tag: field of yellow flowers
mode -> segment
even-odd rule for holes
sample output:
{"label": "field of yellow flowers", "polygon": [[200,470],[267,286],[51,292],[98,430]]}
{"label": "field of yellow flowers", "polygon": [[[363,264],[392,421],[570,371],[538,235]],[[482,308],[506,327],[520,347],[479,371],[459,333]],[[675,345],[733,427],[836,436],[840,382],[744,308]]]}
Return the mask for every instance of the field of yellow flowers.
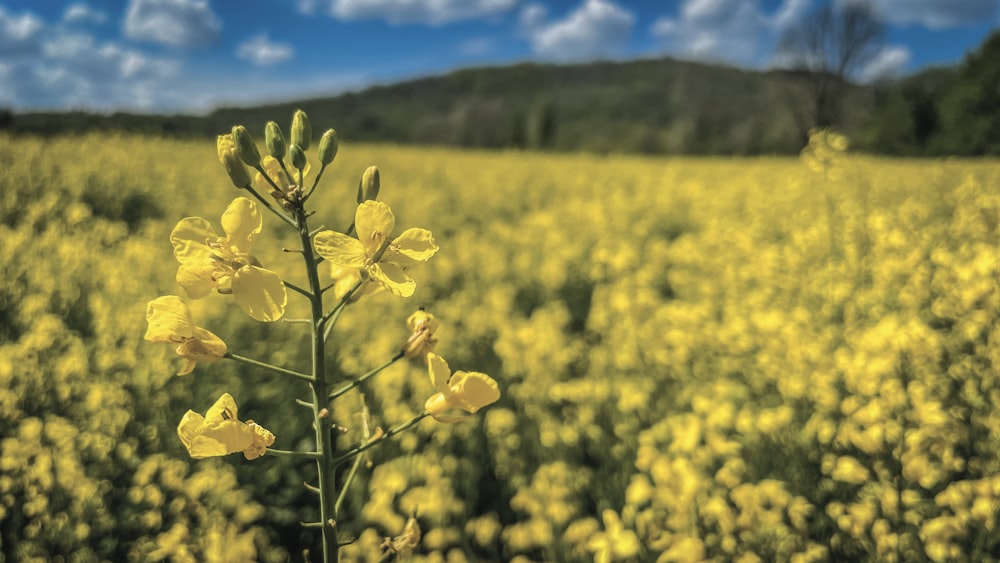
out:
{"label": "field of yellow flowers", "polygon": [[[318,191],[316,224],[341,229],[352,221],[358,179],[370,163],[381,169],[382,191],[401,223],[432,229],[441,251],[419,270],[420,283],[412,299],[376,294],[347,309],[336,330],[333,369],[347,377],[385,363],[408,337],[404,319],[421,305],[440,320],[438,348],[452,364],[487,372],[501,384],[501,400],[460,425],[426,421],[374,450],[346,498],[344,531],[357,540],[341,550],[343,560],[378,561],[383,539],[399,534],[413,513],[424,535],[412,561],[979,561],[1000,559],[1000,289],[1000,163],[987,160],[903,161],[839,155],[816,171],[797,159],[683,159],[472,152],[345,143]],[[295,408],[302,388],[241,364],[219,362],[178,378],[182,362],[168,347],[142,342],[147,301],[177,292],[168,234],[180,218],[196,214],[215,221],[237,193],[219,165],[213,143],[91,134],[48,139],[0,137],[0,561],[298,561],[317,538],[298,524],[309,519],[315,501],[302,486],[311,469],[283,457],[190,459],[174,428],[191,405],[207,406],[225,390],[240,398],[240,415],[261,420],[289,450],[312,437]],[[309,356],[301,328],[292,323],[259,323],[240,313],[232,299],[190,302],[198,323],[225,339],[230,350],[294,369]],[[374,379],[367,390],[370,413],[383,428],[413,416],[433,390],[421,363],[400,361]],[[268,215],[259,242],[260,260],[295,281],[297,258],[281,251],[295,241]],[[358,428],[362,396],[357,395],[333,416],[346,429]],[[307,305],[291,294],[288,316]]]}

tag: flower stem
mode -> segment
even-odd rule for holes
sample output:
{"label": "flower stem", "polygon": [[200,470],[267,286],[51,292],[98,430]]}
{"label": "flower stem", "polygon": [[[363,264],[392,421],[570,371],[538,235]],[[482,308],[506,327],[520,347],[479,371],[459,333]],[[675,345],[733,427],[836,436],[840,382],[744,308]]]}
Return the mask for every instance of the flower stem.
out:
{"label": "flower stem", "polygon": [[364,443],[333,459],[333,463],[337,465],[365,451],[389,438],[409,429],[426,417],[430,414],[425,411],[408,421],[394,427],[387,431],[379,437],[370,441]]}
{"label": "flower stem", "polygon": [[281,457],[304,457],[313,459],[317,459],[320,454],[317,452],[306,452],[266,448],[266,453]]}
{"label": "flower stem", "polygon": [[286,280],[283,280],[283,283],[286,287],[303,295],[306,297],[311,299],[313,294],[307,290],[303,289],[290,282]]}
{"label": "flower stem", "polygon": [[330,393],[329,398],[332,401],[353,389],[357,387],[365,381],[393,364],[404,356],[404,353],[401,351],[386,363],[366,373],[339,389]]}
{"label": "flower stem", "polygon": [[296,377],[310,382],[314,381],[314,376],[308,374],[297,372],[248,358],[227,352],[223,357],[252,365],[275,372]]}
{"label": "flower stem", "polygon": [[[243,188],[250,193],[263,205],[274,214],[280,218],[286,223],[292,227],[296,227],[295,222],[288,215],[274,207],[271,203],[252,187],[253,186],[249,184]],[[264,177],[277,189],[278,189],[266,174],[264,172]]]}

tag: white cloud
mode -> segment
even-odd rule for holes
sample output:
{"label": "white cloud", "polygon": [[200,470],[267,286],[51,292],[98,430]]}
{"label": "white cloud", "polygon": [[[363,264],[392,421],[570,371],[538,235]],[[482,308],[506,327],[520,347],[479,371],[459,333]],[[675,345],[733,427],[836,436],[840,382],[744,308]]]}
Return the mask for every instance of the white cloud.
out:
{"label": "white cloud", "polygon": [[988,22],[994,24],[998,23],[998,13],[1000,13],[1000,3],[996,0],[870,0],[876,11],[885,21],[898,25],[918,24],[933,29],[942,29]]}
{"label": "white cloud", "polygon": [[660,41],[664,52],[683,58],[732,64],[744,66],[762,66],[769,58],[782,33],[801,18],[809,7],[809,0],[785,0],[772,12],[765,11],[758,0],[685,0],[681,6],[677,18],[661,18],[655,21],[649,30],[651,34]]}
{"label": "white cloud", "polygon": [[[456,21],[496,16],[514,7],[519,0],[325,0],[330,15],[336,18],[346,20],[360,20],[375,19],[388,21],[393,24],[414,23],[438,25]],[[300,11],[304,13],[312,13],[316,6],[318,0],[299,0],[298,5]]]}
{"label": "white cloud", "polygon": [[36,52],[38,48],[43,22],[28,11],[18,16],[6,14],[0,6],[0,52],[7,56]]}
{"label": "white cloud", "polygon": [[633,14],[607,0],[585,0],[578,8],[567,15],[563,20],[546,23],[546,12],[540,6],[532,5],[525,7],[521,14],[521,24],[535,52],[542,56],[562,60],[584,60],[613,55],[620,51],[628,40],[635,18]]}
{"label": "white cloud", "polygon": [[209,44],[217,38],[221,29],[221,22],[212,10],[207,0],[130,0],[124,23],[124,31],[126,36],[133,39],[153,42],[178,47],[182,47]]}
{"label": "white cloud", "polygon": [[84,3],[75,3],[67,7],[63,15],[63,20],[67,22],[74,23],[85,22],[102,23],[107,20],[107,13],[94,9]]}
{"label": "white cloud", "polygon": [[236,53],[237,57],[262,66],[272,65],[290,59],[294,54],[294,48],[289,44],[272,42],[265,33],[260,33],[239,45]]}
{"label": "white cloud", "polygon": [[910,61],[912,54],[906,47],[900,46],[887,46],[874,56],[872,60],[860,70],[859,75],[860,79],[864,82],[871,82],[883,79],[892,78],[899,74],[906,66]]}

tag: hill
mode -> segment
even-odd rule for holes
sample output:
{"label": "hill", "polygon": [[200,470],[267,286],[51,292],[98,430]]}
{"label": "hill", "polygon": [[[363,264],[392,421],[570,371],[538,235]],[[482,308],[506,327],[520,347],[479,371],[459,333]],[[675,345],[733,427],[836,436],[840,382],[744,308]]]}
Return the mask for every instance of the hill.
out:
{"label": "hill", "polygon": [[[804,103],[796,97],[798,76],[782,72],[761,72],[661,58],[629,61],[563,65],[524,63],[510,66],[467,69],[334,96],[249,107],[223,107],[203,116],[63,113],[37,113],[9,115],[0,124],[16,132],[52,133],[70,130],[121,129],[173,136],[211,136],[228,131],[233,123],[243,123],[253,132],[262,132],[266,120],[303,108],[315,123],[333,124],[344,140],[427,144],[491,148],[524,148],[665,154],[735,154],[794,153],[802,146],[804,132],[796,125],[791,105]],[[845,84],[848,112],[841,129],[854,134],[866,122],[873,98],[870,89]]]}

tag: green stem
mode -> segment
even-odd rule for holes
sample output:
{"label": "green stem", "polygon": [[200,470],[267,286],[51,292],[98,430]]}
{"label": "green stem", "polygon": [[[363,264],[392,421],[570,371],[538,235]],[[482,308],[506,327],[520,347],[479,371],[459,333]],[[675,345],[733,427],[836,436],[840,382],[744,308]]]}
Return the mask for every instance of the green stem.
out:
{"label": "green stem", "polygon": [[397,355],[384,364],[366,373],[339,389],[330,393],[329,398],[331,401],[336,399],[344,394],[357,387],[370,378],[393,364],[404,356],[404,352],[400,351]]}
{"label": "green stem", "polygon": [[306,452],[266,448],[266,453],[281,457],[304,457],[312,459],[318,459],[320,455],[318,452]]}
{"label": "green stem", "polygon": [[320,501],[320,522],[331,524],[321,526],[324,558],[324,563],[336,563],[339,559],[339,547],[336,524],[336,485],[333,460],[334,442],[330,426],[328,409],[320,407],[325,403],[320,399],[327,397],[329,393],[325,364],[325,350],[323,298],[317,267],[318,261],[313,247],[307,220],[307,213],[300,203],[293,208],[309,283],[312,326],[312,359],[313,369],[311,386],[313,394],[312,405],[316,438],[318,485]]}
{"label": "green stem", "polygon": [[340,302],[337,306],[322,317],[323,333],[323,341],[327,340],[344,308],[349,304],[352,297],[364,283],[364,280],[360,281],[343,296]]}
{"label": "green stem", "polygon": [[315,378],[311,375],[290,370],[262,362],[227,352],[223,357],[229,359],[245,363],[274,372],[292,376],[312,382]]}
{"label": "green stem", "polygon": [[362,456],[356,457],[351,469],[344,482],[334,506],[334,516],[336,519],[350,486],[353,481],[363,460]]}
{"label": "green stem", "polygon": [[397,426],[392,428],[379,437],[370,441],[366,442],[339,456],[333,459],[333,463],[337,465],[379,444],[387,439],[396,435],[412,427],[430,414],[425,411],[410,420]]}
{"label": "green stem", "polygon": [[286,287],[303,295],[308,298],[312,298],[313,294],[307,290],[303,289],[288,281],[284,279],[283,283]]}
{"label": "green stem", "polygon": [[303,198],[304,202],[308,200],[316,188],[324,172],[327,167],[327,164],[323,164],[320,169],[313,183],[313,184]]}
{"label": "green stem", "polygon": [[[253,186],[249,184],[243,188],[253,195],[260,203],[290,226],[294,228],[296,227],[294,220],[284,213],[275,208],[271,203],[252,187]],[[263,175],[276,189],[278,189],[270,179],[265,172]],[[258,167],[259,171],[264,171]]]}

